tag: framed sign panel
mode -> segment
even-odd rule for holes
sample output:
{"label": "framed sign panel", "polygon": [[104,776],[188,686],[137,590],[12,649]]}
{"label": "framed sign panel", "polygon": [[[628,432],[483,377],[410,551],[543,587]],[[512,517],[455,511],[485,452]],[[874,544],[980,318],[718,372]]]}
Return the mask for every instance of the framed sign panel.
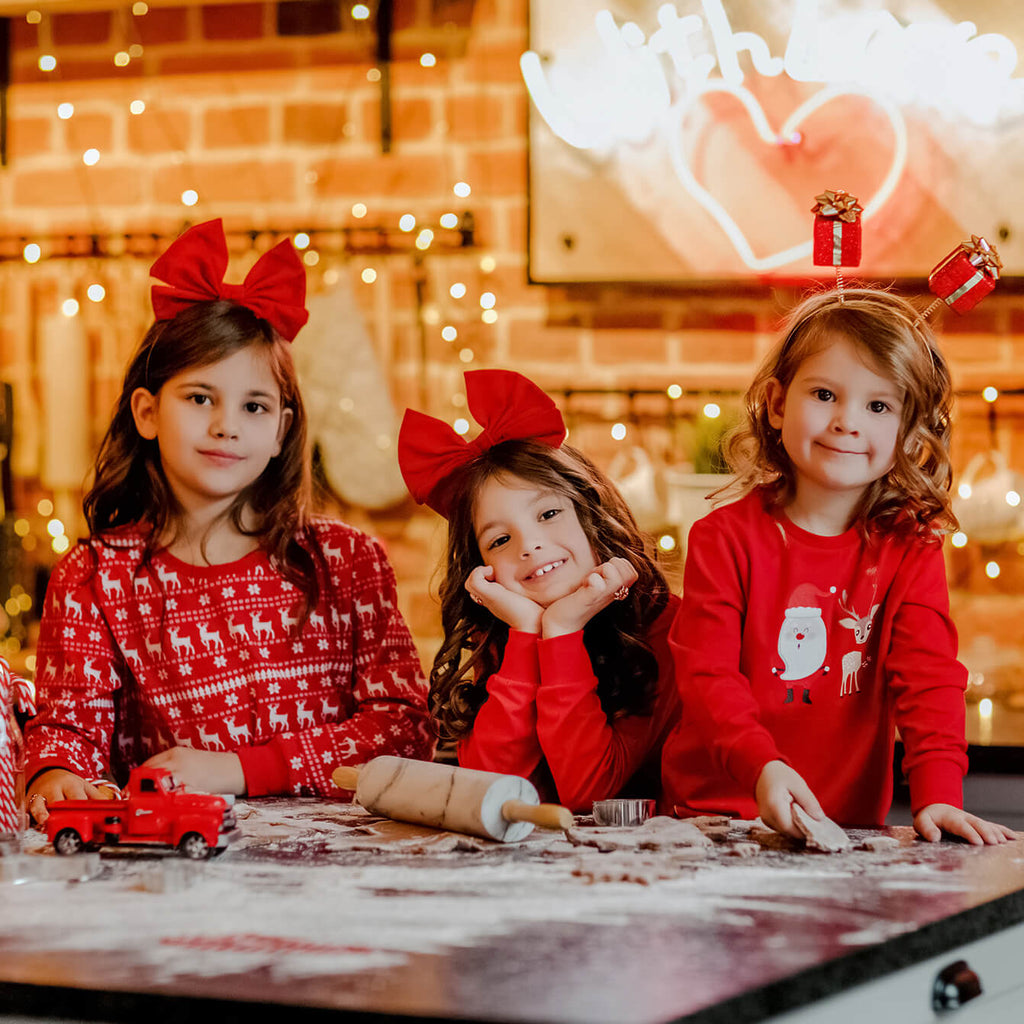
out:
{"label": "framed sign panel", "polygon": [[1014,0],[599,0],[531,0],[529,49],[519,63],[530,98],[530,277],[536,282],[617,281],[729,282],[829,274],[811,261],[814,196],[839,188],[856,195],[862,208],[863,252],[857,276],[882,279],[923,277],[952,248],[975,233],[998,248],[1006,275],[1020,275],[1024,266],[1024,76],[1018,66],[1018,50],[1024,53],[1024,3]]}

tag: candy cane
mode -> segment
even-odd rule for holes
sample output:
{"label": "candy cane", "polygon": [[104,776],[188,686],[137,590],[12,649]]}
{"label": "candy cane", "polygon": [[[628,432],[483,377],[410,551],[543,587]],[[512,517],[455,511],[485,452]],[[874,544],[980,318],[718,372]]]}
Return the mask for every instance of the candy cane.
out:
{"label": "candy cane", "polygon": [[19,711],[30,715],[35,713],[33,685],[12,672],[6,659],[0,654],[0,833],[16,833],[20,827],[20,817],[17,802],[17,754],[21,746],[21,735],[13,710],[16,704]]}

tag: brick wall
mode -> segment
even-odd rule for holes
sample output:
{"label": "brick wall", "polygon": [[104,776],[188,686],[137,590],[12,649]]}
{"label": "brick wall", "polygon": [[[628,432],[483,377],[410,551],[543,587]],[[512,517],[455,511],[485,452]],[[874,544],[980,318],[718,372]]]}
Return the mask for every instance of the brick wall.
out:
{"label": "brick wall", "polygon": [[[687,394],[674,403],[657,394],[670,384],[719,392],[727,410],[773,337],[781,313],[798,294],[793,290],[702,295],[665,287],[535,286],[527,281],[527,103],[517,59],[527,44],[527,0],[397,0],[395,11],[391,151],[382,154],[380,87],[374,79],[374,35],[342,5],[340,30],[322,35],[280,36],[274,3],[152,7],[143,17],[117,10],[44,15],[38,23],[14,19],[8,166],[0,170],[0,257],[12,257],[32,238],[57,247],[63,236],[176,234],[184,222],[222,216],[229,228],[264,231],[395,225],[404,212],[435,228],[442,212],[472,210],[476,225],[476,248],[414,251],[410,234],[405,252],[352,254],[325,243],[309,278],[313,293],[327,289],[344,274],[350,279],[399,408],[412,403],[439,415],[451,414],[464,367],[494,365],[518,368],[558,394],[567,407],[575,441],[607,465],[618,449],[607,428],[618,419],[658,458],[677,465],[692,458],[693,427],[704,396]],[[18,427],[14,460],[26,502],[45,481],[42,429],[45,367],[40,322],[72,294],[81,300],[79,327],[89,358],[81,405],[86,422],[67,422],[91,450],[103,430],[125,358],[146,327],[147,258],[46,260],[0,260],[0,373],[15,384]],[[958,410],[957,465],[996,438],[1015,463],[1024,464],[1020,398],[1000,399],[995,427],[979,394],[981,386],[1024,387],[1024,299],[1006,287],[967,317],[942,320],[962,397]],[[404,605],[426,658],[436,645],[436,610],[428,594],[441,534],[434,519],[406,508],[370,515],[349,509],[349,516],[388,539],[400,578]],[[977,550],[963,556],[956,578],[965,588],[991,597],[1019,591],[1021,557],[1015,549],[997,552],[1006,569],[998,581],[985,578]],[[486,289],[497,296],[497,322],[483,323],[477,298]],[[71,522],[78,491],[65,481],[57,497]],[[107,288],[103,303],[89,303],[83,291],[95,279]],[[467,283],[467,298],[453,300],[447,288],[456,279]],[[459,201],[451,188],[460,179],[472,184],[472,196]],[[200,194],[197,206],[183,207],[180,194],[191,187]],[[620,389],[615,395],[563,395],[581,389]],[[57,58],[55,71],[38,69],[43,53]],[[457,326],[458,341],[441,340],[444,324]],[[81,161],[90,146],[101,152],[94,167]],[[74,116],[60,120],[57,105],[74,103]],[[434,53],[437,66],[420,66],[421,53]],[[361,280],[367,266],[378,272],[373,285]],[[354,203],[366,204],[366,218],[354,217]]]}

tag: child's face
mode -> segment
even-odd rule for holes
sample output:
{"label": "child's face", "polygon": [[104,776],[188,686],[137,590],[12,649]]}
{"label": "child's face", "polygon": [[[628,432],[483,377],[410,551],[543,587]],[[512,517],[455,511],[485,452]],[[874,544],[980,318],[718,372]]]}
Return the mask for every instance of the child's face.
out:
{"label": "child's face", "polygon": [[904,391],[887,376],[882,375],[866,351],[843,334],[826,335],[819,350],[804,360],[787,389],[776,380],[769,383],[768,398],[769,423],[781,432],[782,443],[796,470],[798,497],[803,499],[817,494],[843,492],[854,504],[872,482],[880,478],[892,467],[901,419]]}
{"label": "child's face", "polygon": [[260,476],[273,456],[278,454],[292,418],[292,411],[281,406],[280,391],[264,350],[253,344],[215,363],[190,368],[168,379],[155,396],[142,387],[132,395],[132,409],[138,431],[145,439],[157,439],[164,473],[174,494],[186,511],[207,507],[212,503],[229,503]]}
{"label": "child's face", "polygon": [[473,518],[474,531],[484,563],[494,568],[494,581],[513,592],[528,597],[543,608],[576,590],[597,565],[590,543],[581,526],[572,502],[557,492],[541,489],[518,477],[491,477],[480,488],[476,497]]}

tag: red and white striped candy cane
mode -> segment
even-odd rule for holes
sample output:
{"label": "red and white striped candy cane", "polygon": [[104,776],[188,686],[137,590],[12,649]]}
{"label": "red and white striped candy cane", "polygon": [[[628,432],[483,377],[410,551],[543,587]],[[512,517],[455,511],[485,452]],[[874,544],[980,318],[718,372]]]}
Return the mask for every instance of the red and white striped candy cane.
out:
{"label": "red and white striped candy cane", "polygon": [[0,654],[0,833],[17,832],[21,826],[18,806],[17,775],[20,765],[21,733],[14,715],[15,705],[21,713],[35,714],[33,685],[12,672],[6,659]]}

